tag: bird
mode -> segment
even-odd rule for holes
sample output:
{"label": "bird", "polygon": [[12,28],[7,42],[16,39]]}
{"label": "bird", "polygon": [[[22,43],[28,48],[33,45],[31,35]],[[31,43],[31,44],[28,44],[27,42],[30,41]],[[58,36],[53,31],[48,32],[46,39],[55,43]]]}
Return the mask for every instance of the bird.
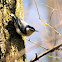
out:
{"label": "bird", "polygon": [[31,26],[23,20],[18,17],[14,14],[11,13],[9,16],[14,20],[14,25],[16,29],[16,31],[19,35],[24,36],[29,36],[35,32],[37,32],[39,31],[35,30],[35,28]]}

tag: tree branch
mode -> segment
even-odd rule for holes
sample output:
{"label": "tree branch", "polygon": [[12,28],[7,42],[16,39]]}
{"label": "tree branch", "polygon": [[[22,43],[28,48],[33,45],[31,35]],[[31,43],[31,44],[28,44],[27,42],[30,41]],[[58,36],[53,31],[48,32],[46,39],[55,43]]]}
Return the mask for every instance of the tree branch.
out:
{"label": "tree branch", "polygon": [[59,44],[48,50],[41,54],[37,56],[38,57],[33,59],[29,62],[33,62],[37,60],[47,54],[51,52],[52,52],[57,49],[61,46],[62,46],[62,43]]}

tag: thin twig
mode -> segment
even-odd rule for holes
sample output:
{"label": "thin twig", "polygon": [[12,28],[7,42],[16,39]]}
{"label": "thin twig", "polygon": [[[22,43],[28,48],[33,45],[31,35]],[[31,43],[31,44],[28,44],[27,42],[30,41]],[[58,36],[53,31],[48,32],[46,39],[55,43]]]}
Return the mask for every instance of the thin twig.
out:
{"label": "thin twig", "polygon": [[43,48],[47,50],[49,49],[47,48],[42,46],[34,42],[29,39],[25,38],[27,40],[34,44]]}
{"label": "thin twig", "polygon": [[47,7],[53,10],[54,9],[55,11],[60,10],[62,10],[62,8],[58,9],[56,9],[54,8],[41,2],[39,3],[42,4]]}
{"label": "thin twig", "polygon": [[56,56],[56,57],[49,55],[47,56],[50,57],[55,58],[62,59],[61,57]]}
{"label": "thin twig", "polygon": [[40,16],[39,11],[37,5],[36,0],[34,0],[36,5],[37,10],[39,18],[40,20]]}

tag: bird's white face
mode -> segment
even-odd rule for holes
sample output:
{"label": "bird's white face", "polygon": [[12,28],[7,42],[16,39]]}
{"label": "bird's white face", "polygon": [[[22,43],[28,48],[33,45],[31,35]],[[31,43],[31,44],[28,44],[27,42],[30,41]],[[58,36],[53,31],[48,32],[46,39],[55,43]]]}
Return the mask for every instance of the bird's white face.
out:
{"label": "bird's white face", "polygon": [[28,28],[26,28],[27,36],[30,36],[35,30]]}

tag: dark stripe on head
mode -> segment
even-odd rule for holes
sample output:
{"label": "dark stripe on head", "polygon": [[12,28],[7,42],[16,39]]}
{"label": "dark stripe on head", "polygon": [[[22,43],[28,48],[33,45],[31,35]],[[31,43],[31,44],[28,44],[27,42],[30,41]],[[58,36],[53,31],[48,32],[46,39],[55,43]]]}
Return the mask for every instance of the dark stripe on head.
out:
{"label": "dark stripe on head", "polygon": [[36,30],[32,27],[28,25],[25,27],[28,28],[26,27],[31,28],[35,31]]}

